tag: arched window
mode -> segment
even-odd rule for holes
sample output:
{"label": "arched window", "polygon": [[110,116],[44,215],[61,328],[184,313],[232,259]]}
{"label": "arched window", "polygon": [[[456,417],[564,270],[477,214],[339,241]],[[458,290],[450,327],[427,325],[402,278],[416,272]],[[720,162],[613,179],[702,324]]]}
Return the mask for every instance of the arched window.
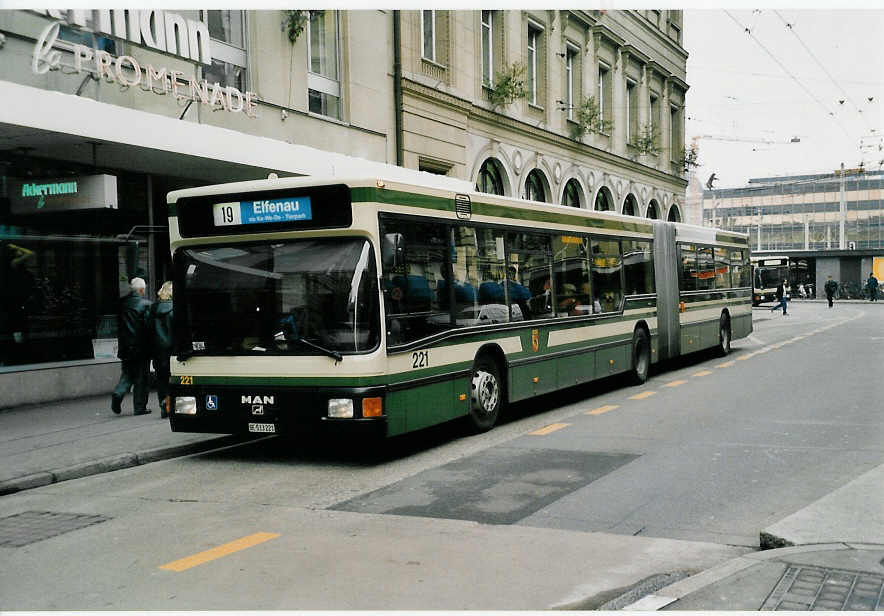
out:
{"label": "arched window", "polygon": [[653,199],[648,206],[647,214],[647,218],[652,219],[660,219],[658,203]]}
{"label": "arched window", "polygon": [[613,205],[607,189],[603,188],[597,193],[594,209],[598,211],[608,211],[613,210]]}
{"label": "arched window", "polygon": [[504,189],[503,176],[498,162],[491,158],[484,161],[480,168],[476,185],[477,191],[501,196],[505,195]]}
{"label": "arched window", "polygon": [[542,173],[537,169],[533,169],[528,175],[525,185],[526,199],[536,201],[547,202],[547,200]]}
{"label": "arched window", "polygon": [[581,190],[579,182],[575,179],[572,178],[566,183],[562,198],[562,204],[568,206],[580,208],[581,206]]}
{"label": "arched window", "polygon": [[623,207],[623,214],[628,215],[634,216],[638,215],[638,207],[637,202],[634,196],[631,194],[626,197]]}
{"label": "arched window", "polygon": [[681,216],[677,205],[673,204],[670,208],[668,216],[668,221],[675,222],[681,222]]}

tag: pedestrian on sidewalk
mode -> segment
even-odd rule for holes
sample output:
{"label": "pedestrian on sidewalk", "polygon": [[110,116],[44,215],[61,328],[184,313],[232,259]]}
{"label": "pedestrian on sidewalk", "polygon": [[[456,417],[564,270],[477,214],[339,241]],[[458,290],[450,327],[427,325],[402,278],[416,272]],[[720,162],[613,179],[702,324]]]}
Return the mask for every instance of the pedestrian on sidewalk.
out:
{"label": "pedestrian on sidewalk", "polygon": [[173,347],[172,329],[173,309],[172,295],[173,291],[172,281],[165,281],[157,293],[158,299],[150,308],[148,315],[148,333],[151,339],[152,357],[156,374],[157,396],[162,418],[168,418],[167,401],[169,394],[170,364],[170,357]]}
{"label": "pedestrian on sidewalk", "polygon": [[833,307],[833,300],[835,293],[837,290],[837,282],[833,280],[832,275],[828,275],[828,279],[824,286],[824,288],[828,302],[828,307],[831,308]]}
{"label": "pedestrian on sidewalk", "polygon": [[118,383],[112,394],[111,409],[116,414],[121,414],[121,404],[125,395],[133,387],[134,415],[147,414],[151,412],[147,407],[149,388],[148,390],[150,352],[148,346],[146,317],[151,305],[144,297],[146,286],[144,279],[135,276],[130,282],[130,293],[121,299],[118,320],[118,357],[121,361],[121,375]]}
{"label": "pedestrian on sidewalk", "polygon": [[869,292],[870,301],[877,302],[877,294],[879,282],[872,272],[871,272],[867,281],[867,289]]}
{"label": "pedestrian on sidewalk", "polygon": [[787,314],[787,291],[786,293],[787,284],[785,280],[779,283],[776,290],[776,295],[778,303],[771,308],[771,312],[775,311],[778,308],[782,307],[782,313],[785,317]]}

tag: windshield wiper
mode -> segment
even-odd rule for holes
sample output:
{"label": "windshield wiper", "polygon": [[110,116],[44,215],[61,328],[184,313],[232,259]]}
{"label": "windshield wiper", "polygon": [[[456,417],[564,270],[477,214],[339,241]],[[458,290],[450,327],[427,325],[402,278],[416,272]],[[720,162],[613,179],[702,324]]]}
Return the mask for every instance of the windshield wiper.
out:
{"label": "windshield wiper", "polygon": [[343,355],[338,351],[327,348],[312,342],[296,334],[293,336],[286,336],[285,332],[281,331],[273,336],[277,340],[281,338],[287,342],[298,342],[321,352],[327,356],[332,358],[337,362],[342,361]]}

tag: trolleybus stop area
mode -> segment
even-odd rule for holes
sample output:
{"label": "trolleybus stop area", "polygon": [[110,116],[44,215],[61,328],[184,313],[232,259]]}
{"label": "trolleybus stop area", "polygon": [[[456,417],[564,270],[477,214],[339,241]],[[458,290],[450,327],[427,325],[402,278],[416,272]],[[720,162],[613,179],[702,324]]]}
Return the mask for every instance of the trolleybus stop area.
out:
{"label": "trolleybus stop area", "polygon": [[[766,529],[759,529],[760,540],[770,546],[795,546],[753,551],[708,543],[599,533],[568,532],[526,527],[466,524],[463,534],[444,526],[444,532],[433,535],[440,521],[410,518],[408,524],[426,524],[421,542],[444,542],[446,553],[456,549],[465,563],[497,550],[502,568],[513,567],[520,542],[531,545],[531,560],[537,564],[575,558],[575,570],[598,571],[598,580],[586,580],[587,589],[604,580],[608,592],[594,592],[591,599],[575,597],[571,605],[544,605],[543,579],[537,579],[537,589],[524,588],[520,577],[503,575],[474,603],[493,610],[502,596],[532,598],[526,609],[564,608],[577,609],[707,610],[808,609],[881,609],[884,577],[880,563],[884,557],[884,512],[879,499],[884,490],[884,468],[879,467]],[[122,416],[112,415],[107,395],[0,411],[2,449],[0,469],[0,498],[15,498],[15,494],[60,482],[228,446],[244,441],[241,437],[174,433],[156,411],[147,416],[132,416],[131,399],[125,401]],[[413,585],[414,593],[427,593],[429,580]],[[430,609],[446,609],[445,600],[437,598],[438,604],[419,603]],[[561,540],[581,549],[561,551]],[[470,571],[462,571],[464,586],[470,586]],[[662,568],[666,575],[647,575]],[[569,537],[546,537],[565,533]],[[506,588],[509,577],[514,588]]]}

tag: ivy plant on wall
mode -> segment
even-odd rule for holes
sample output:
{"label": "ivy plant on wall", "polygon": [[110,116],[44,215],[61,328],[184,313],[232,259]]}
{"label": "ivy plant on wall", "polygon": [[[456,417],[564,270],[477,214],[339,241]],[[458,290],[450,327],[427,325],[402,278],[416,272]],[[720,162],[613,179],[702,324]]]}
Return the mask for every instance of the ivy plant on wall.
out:
{"label": "ivy plant on wall", "polygon": [[492,104],[496,107],[502,105],[508,105],[519,99],[523,99],[527,97],[524,75],[526,71],[526,66],[520,62],[516,62],[503,71],[497,73],[495,77],[494,83],[490,91],[489,98]]}
{"label": "ivy plant on wall", "polygon": [[598,104],[593,96],[589,96],[584,98],[576,108],[574,116],[574,125],[572,128],[572,135],[575,140],[579,140],[587,133],[592,133],[605,134],[609,132],[612,126],[612,122],[603,117]]}
{"label": "ivy plant on wall", "polygon": [[631,144],[637,150],[639,154],[646,154],[655,155],[659,154],[660,150],[657,132],[652,130],[651,126],[646,124],[642,126],[640,131]]}
{"label": "ivy plant on wall", "polygon": [[282,31],[287,33],[290,43],[294,44],[305,28],[311,16],[311,11],[305,10],[283,10]]}

